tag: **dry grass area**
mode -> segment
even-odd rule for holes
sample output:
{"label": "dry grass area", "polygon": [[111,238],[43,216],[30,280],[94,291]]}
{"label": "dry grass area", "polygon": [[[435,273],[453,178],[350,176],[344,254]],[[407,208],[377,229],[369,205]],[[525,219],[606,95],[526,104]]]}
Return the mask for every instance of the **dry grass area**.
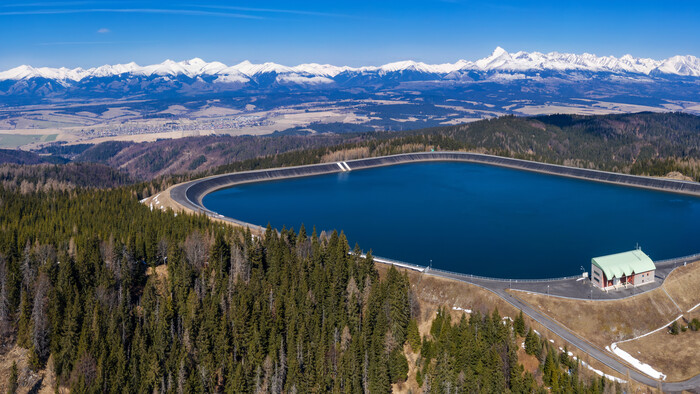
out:
{"label": "dry grass area", "polygon": [[[517,354],[519,360],[523,366],[525,371],[532,373],[534,376],[538,375],[539,365],[539,361],[536,356],[527,354],[522,346],[518,350]],[[518,343],[522,344],[525,338],[519,338]]]}
{"label": "dry grass area", "polygon": [[[663,326],[680,315],[682,310],[685,319],[700,318],[700,306],[690,313],[690,309],[696,307],[700,302],[700,262],[694,262],[673,271],[662,287],[628,299],[613,301],[592,301],[570,300],[515,291],[513,294],[527,302],[587,340],[602,349],[614,342],[639,336]],[[700,374],[700,365],[697,361],[697,354],[700,349],[700,333],[688,331],[675,336],[668,334],[665,329],[645,337],[617,345],[634,357],[667,375],[667,381],[679,381]]]}
{"label": "dry grass area", "polygon": [[655,329],[678,316],[679,312],[673,302],[659,289],[632,298],[616,301],[593,301],[571,300],[512,290],[512,294],[530,304],[544,314],[573,331],[590,342],[602,348],[614,342],[635,337]]}
{"label": "dry grass area", "polygon": [[183,212],[190,213],[194,214],[195,212],[191,210],[187,209],[174,201],[170,196],[170,192],[174,185],[164,191],[151,196],[143,200],[142,204],[151,207],[152,205],[153,209],[166,209],[170,208],[175,212]]}
{"label": "dry grass area", "polygon": [[517,291],[511,293],[525,301],[589,341],[603,348],[613,342],[632,338],[654,330],[678,317],[682,313],[664,291],[664,287],[684,312],[700,302],[700,293],[696,289],[700,288],[700,264],[696,262],[679,268],[672,272],[662,287],[627,299],[611,301],[596,301],[572,300]]}
{"label": "dry grass area", "polygon": [[417,366],[417,362],[419,355],[413,352],[408,344],[404,344],[404,353],[408,361],[409,369],[406,382],[392,384],[392,393],[420,393],[421,389],[418,385],[416,379],[416,374],[418,370]]}
{"label": "dry grass area", "polygon": [[53,393],[56,383],[55,377],[53,373],[53,365],[52,358],[50,358],[45,369],[34,373],[28,366],[29,353],[26,349],[15,346],[6,353],[0,356],[0,392],[7,392],[8,388],[8,383],[12,368],[13,363],[16,363],[18,368],[18,388],[17,393],[26,393],[30,392],[44,394]]}
{"label": "dry grass area", "polygon": [[[465,312],[453,309],[454,307],[487,313],[497,307],[501,316],[508,316],[514,318],[520,311],[495,294],[482,288],[463,282],[424,274],[411,270],[406,270],[413,292],[420,306],[419,329],[424,328],[420,326],[432,321],[439,307],[444,306],[448,309],[454,322],[460,318]],[[375,264],[381,275],[390,266],[383,264]],[[424,333],[421,329],[421,334],[426,334],[430,327],[428,323]]]}
{"label": "dry grass area", "polygon": [[675,269],[664,284],[664,288],[685,313],[700,303],[700,261]]}
{"label": "dry grass area", "polygon": [[[651,365],[656,369],[667,375],[667,381],[678,381],[688,379],[700,373],[700,366],[697,360],[698,352],[700,348],[700,332],[695,332],[688,330],[672,336],[667,330],[661,330],[655,333],[642,338],[618,344],[617,346],[644,363]],[[693,313],[683,316],[689,320],[696,318],[700,319],[700,313]],[[684,324],[683,319],[678,322]]]}

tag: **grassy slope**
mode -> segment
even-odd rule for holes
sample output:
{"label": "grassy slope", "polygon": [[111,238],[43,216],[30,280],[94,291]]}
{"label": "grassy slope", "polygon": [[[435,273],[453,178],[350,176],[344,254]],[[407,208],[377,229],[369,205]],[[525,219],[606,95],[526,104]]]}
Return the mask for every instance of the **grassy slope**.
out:
{"label": "grassy slope", "polygon": [[[665,281],[663,287],[623,300],[601,302],[597,301],[571,300],[516,291],[512,293],[579,335],[602,349],[614,342],[639,336],[663,326],[682,314],[687,318],[697,317],[688,311],[700,302],[700,294],[697,290],[700,286],[700,260],[674,270]],[[668,380],[682,380],[700,374],[700,365],[696,362],[697,354],[697,346],[700,342],[700,333],[688,331],[677,336],[668,335],[666,330],[662,330],[643,339],[623,343],[619,346],[635,357],[668,375]],[[681,308],[682,312],[675,306],[674,301]]]}

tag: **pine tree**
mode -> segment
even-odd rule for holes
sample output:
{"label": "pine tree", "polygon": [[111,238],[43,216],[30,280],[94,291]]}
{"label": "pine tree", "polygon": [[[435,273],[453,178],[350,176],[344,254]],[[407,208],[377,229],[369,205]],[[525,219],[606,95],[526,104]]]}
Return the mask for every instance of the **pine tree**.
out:
{"label": "pine tree", "polygon": [[19,307],[19,313],[17,335],[17,344],[25,348],[30,348],[31,328],[31,307],[28,294],[26,290],[22,290],[21,295],[21,299]]}
{"label": "pine tree", "polygon": [[407,329],[407,338],[408,342],[411,347],[412,351],[415,353],[419,352],[421,347],[421,339],[416,320],[412,318],[409,322]]}
{"label": "pine tree", "polygon": [[16,362],[13,361],[9,378],[8,377],[7,389],[7,393],[10,394],[14,394],[17,392],[18,386],[18,368]]}
{"label": "pine tree", "polygon": [[397,383],[406,381],[409,367],[408,362],[401,348],[397,348],[390,353],[389,360],[389,367],[390,381],[393,383]]}
{"label": "pine tree", "polygon": [[513,322],[513,328],[516,334],[522,337],[526,336],[526,329],[525,322],[522,310],[521,310],[518,315]]}
{"label": "pine tree", "polygon": [[534,355],[539,358],[541,351],[541,344],[538,335],[534,333],[530,328],[525,338],[525,350],[527,354]]}

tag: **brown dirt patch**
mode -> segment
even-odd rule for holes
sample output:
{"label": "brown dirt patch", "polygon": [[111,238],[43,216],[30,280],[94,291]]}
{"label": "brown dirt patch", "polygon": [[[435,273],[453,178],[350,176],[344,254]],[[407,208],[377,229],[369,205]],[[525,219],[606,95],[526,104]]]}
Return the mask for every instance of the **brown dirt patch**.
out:
{"label": "brown dirt patch", "polygon": [[[167,280],[168,276],[168,270],[167,265],[163,264],[155,267],[155,272],[157,279],[162,280]],[[148,267],[146,271],[146,275],[149,276],[153,275],[154,271],[152,267]]]}
{"label": "brown dirt patch", "polygon": [[538,375],[539,365],[539,361],[534,355],[530,355],[526,353],[523,347],[521,346],[524,342],[524,338],[518,338],[517,342],[520,347],[519,348],[517,353],[518,359],[523,366],[525,372],[529,372],[534,375]]}
{"label": "brown dirt patch", "polygon": [[29,368],[29,350],[15,346],[6,353],[0,356],[0,392],[7,392],[7,390],[13,362],[16,362],[18,369],[18,388],[17,393],[24,393],[33,392],[43,394],[53,393],[56,382],[53,372],[53,360],[50,358],[45,369],[35,372]]}

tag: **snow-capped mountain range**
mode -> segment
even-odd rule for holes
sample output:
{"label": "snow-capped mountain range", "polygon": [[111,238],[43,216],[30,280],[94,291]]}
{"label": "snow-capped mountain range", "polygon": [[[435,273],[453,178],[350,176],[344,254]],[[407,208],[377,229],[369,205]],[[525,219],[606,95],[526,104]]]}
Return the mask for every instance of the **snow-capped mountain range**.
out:
{"label": "snow-capped mountain range", "polygon": [[645,75],[664,74],[691,77],[700,77],[700,59],[690,55],[673,57],[663,60],[657,60],[646,58],[635,58],[630,55],[620,57],[583,54],[524,52],[509,53],[498,46],[490,56],[474,61],[460,60],[454,63],[433,64],[411,61],[404,61],[386,64],[381,66],[353,67],[311,63],[291,67],[269,62],[255,65],[247,60],[231,67],[219,62],[206,62],[199,58],[178,62],[167,60],[163,63],[145,66],[140,66],[133,62],[125,64],[109,65],[86,69],[35,67],[24,65],[0,73],[0,81],[9,80],[26,80],[34,78],[43,78],[66,83],[79,81],[90,78],[102,78],[128,75],[146,77],[168,77],[185,76],[191,78],[206,76],[215,76],[214,82],[227,83],[245,83],[262,74],[276,74],[283,77],[279,81],[306,83],[330,83],[340,74],[358,74],[373,73],[382,74],[407,71],[438,75],[442,76],[457,72],[470,71],[488,72],[493,71],[515,72],[532,71],[578,71],[640,74]]}
{"label": "snow-capped mountain range", "polygon": [[525,100],[540,102],[611,97],[633,103],[643,102],[657,105],[671,101],[700,102],[700,59],[694,56],[676,56],[663,60],[637,58],[627,55],[621,57],[531,52],[510,53],[499,47],[490,56],[474,61],[460,60],[454,63],[434,64],[412,61],[401,61],[378,66],[354,67],[309,63],[291,67],[270,62],[257,64],[247,61],[231,66],[218,62],[207,62],[198,58],[177,62],[169,60],[159,64],[143,66],[133,63],[74,69],[21,66],[0,73],[0,107],[65,101],[90,102],[97,100],[184,100],[195,97],[200,99],[233,98],[261,99],[256,105],[274,107],[283,102],[291,104],[315,100],[338,100],[368,98],[383,100],[387,97],[426,95],[435,100],[497,101],[506,106]]}

